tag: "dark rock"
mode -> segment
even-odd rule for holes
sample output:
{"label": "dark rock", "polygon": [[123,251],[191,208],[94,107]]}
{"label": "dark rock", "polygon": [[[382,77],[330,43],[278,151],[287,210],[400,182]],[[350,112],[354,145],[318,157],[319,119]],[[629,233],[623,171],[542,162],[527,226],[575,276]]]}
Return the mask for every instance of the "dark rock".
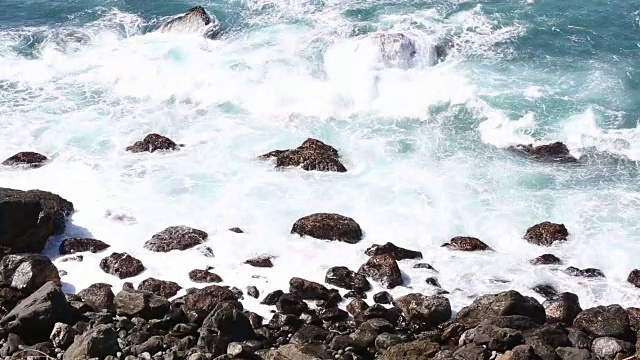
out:
{"label": "dark rock", "polygon": [[169,310],[170,306],[169,302],[163,297],[142,291],[122,290],[115,296],[115,305],[117,314],[121,316],[136,317],[140,317],[146,319],[162,318]]}
{"label": "dark rock", "polygon": [[290,279],[289,286],[290,284],[289,292],[296,295],[300,296],[303,300],[327,300],[329,297],[329,290],[321,284],[307,280],[296,277]]}
{"label": "dark rock", "polygon": [[32,293],[46,283],[50,281],[60,285],[60,277],[57,269],[50,259],[45,256],[36,254],[21,254],[17,255],[5,255],[0,262],[0,280],[2,285],[11,287],[26,293]]}
{"label": "dark rock", "polygon": [[391,255],[394,259],[398,261],[406,259],[422,259],[422,253],[418,251],[409,250],[397,246],[390,242],[385,243],[387,244],[381,245],[377,245],[375,244],[366,250],[365,249],[365,254],[369,256],[382,255],[387,254]]}
{"label": "dark rock", "polygon": [[388,348],[392,346],[410,341],[410,337],[405,334],[399,334],[389,333],[385,332],[377,336],[374,342],[377,351],[381,352]]}
{"label": "dark rock", "polygon": [[320,171],[347,172],[347,170],[339,160],[339,155],[336,149],[318,140],[309,138],[302,145],[295,149],[285,150],[276,150],[258,157],[263,159],[276,158],[276,167],[302,167],[302,169],[309,171],[313,170]]}
{"label": "dark rock", "polygon": [[429,264],[427,263],[418,263],[414,265],[413,268],[420,269],[427,269],[432,270],[436,272],[439,272]]}
{"label": "dark rock", "polygon": [[27,165],[32,168],[37,168],[42,166],[48,161],[47,157],[41,154],[34,152],[20,152],[3,161],[1,165],[10,166],[23,165]]}
{"label": "dark rock", "polygon": [[343,266],[329,268],[325,277],[325,283],[349,290],[353,290],[357,293],[362,293],[371,289],[371,286],[368,280],[362,275],[356,273]]}
{"label": "dark rock", "polygon": [[160,280],[153,278],[149,278],[142,281],[138,286],[138,290],[146,291],[166,298],[170,298],[176,295],[182,288],[181,286],[174,282],[170,281],[166,281]]}
{"label": "dark rock", "polygon": [[334,359],[323,345],[317,344],[308,344],[304,345],[292,344],[288,344],[280,347],[276,350],[271,350],[263,356],[264,359],[275,360],[287,360],[291,359],[300,360],[313,360]]}
{"label": "dark rock", "polygon": [[529,228],[524,235],[524,239],[533,244],[543,246],[550,246],[557,241],[566,241],[568,236],[568,232],[564,224],[551,223],[547,221],[535,225]]}
{"label": "dark rock", "polygon": [[633,269],[628,276],[627,281],[636,287],[640,288],[640,269]]}
{"label": "dark rock", "polygon": [[64,360],[84,360],[92,358],[98,358],[102,359],[109,355],[115,355],[120,349],[118,341],[117,334],[110,325],[97,325],[92,329],[77,337],[73,343],[64,354],[62,358]]}
{"label": "dark rock", "polygon": [[100,261],[100,267],[104,272],[118,277],[122,279],[136,276],[142,273],[145,269],[143,263],[139,260],[126,253],[113,253]]}
{"label": "dark rock", "polygon": [[635,349],[634,345],[628,342],[619,340],[612,337],[600,337],[593,340],[591,347],[591,349],[596,356],[601,359],[613,360],[619,358],[616,356],[620,355],[625,358],[635,353]]}
{"label": "dark rock", "polygon": [[63,240],[59,248],[59,252],[63,255],[72,254],[79,252],[88,252],[95,253],[100,252],[111,246],[99,240],[87,238],[68,238]]}
{"label": "dark rock", "polygon": [[130,350],[133,355],[140,355],[144,353],[154,354],[162,350],[163,346],[163,336],[153,336],[145,341],[137,345],[132,346]]}
{"label": "dark rock", "polygon": [[207,270],[193,269],[195,270],[190,271],[188,275],[191,281],[198,283],[218,283],[224,280],[218,275]]}
{"label": "dark rock", "polygon": [[259,293],[258,289],[254,286],[249,286],[247,289],[247,294],[252,297],[257,299],[258,297],[259,299]]}
{"label": "dark rock", "polygon": [[591,278],[600,277],[605,277],[604,273],[600,270],[599,269],[591,268],[580,269],[573,267],[569,267],[563,271],[565,272],[565,273],[572,276],[581,277]]}
{"label": "dark rock", "polygon": [[17,253],[23,252],[28,253],[40,253],[44,248],[45,244],[50,236],[60,234],[66,229],[66,218],[72,214],[74,210],[72,203],[52,193],[38,190],[23,191],[5,188],[0,188],[0,246],[8,248]]}
{"label": "dark rock", "polygon": [[629,319],[630,325],[633,331],[640,331],[640,308],[634,307],[629,307],[626,309]]}
{"label": "dark rock", "polygon": [[133,145],[127,147],[126,150],[135,153],[145,152],[166,151],[170,151],[179,150],[179,146],[169,138],[163,136],[158,134],[153,133],[146,136],[143,140],[135,142]]}
{"label": "dark rock", "polygon": [[544,360],[548,360],[557,359],[555,348],[570,346],[566,330],[560,325],[555,324],[553,325],[544,325],[540,327],[531,329],[523,332],[525,339],[525,343],[533,347],[537,355],[541,357]]}
{"label": "dark rock", "polygon": [[337,214],[331,213],[316,213],[298,219],[294,224],[291,230],[292,234],[297,234],[301,236],[308,236],[319,239],[341,241],[354,244],[362,239],[363,233],[358,223],[351,218]]}
{"label": "dark rock", "polygon": [[337,308],[332,308],[322,309],[318,311],[318,315],[322,320],[330,322],[338,322],[348,320],[349,314],[345,311],[336,307]]}
{"label": "dark rock", "polygon": [[513,349],[514,347],[523,343],[523,335],[518,331],[513,329],[496,327],[496,326],[482,324],[473,330],[472,342],[477,345],[486,347],[488,350],[502,352]]}
{"label": "dark rock", "polygon": [[548,300],[543,303],[543,307],[545,308],[547,323],[562,323],[571,326],[575,318],[582,310],[579,301],[578,296],[572,293],[566,292],[560,294],[552,300]]}
{"label": "dark rock", "polygon": [[563,360],[596,360],[597,358],[591,354],[589,350],[584,349],[580,349],[568,347],[560,347],[556,349],[556,354]]}
{"label": "dark rock", "polygon": [[362,265],[358,271],[358,273],[364,276],[369,277],[389,289],[390,289],[403,284],[401,273],[397,263],[391,255],[386,254],[384,255],[380,255],[372,256],[366,263]]}
{"label": "dark rock", "polygon": [[174,250],[185,250],[200,244],[204,243],[208,236],[208,234],[204,231],[181,225],[182,226],[172,226],[152,236],[152,238],[145,243],[144,246],[148,250],[156,252],[168,252]]}
{"label": "dark rock", "polygon": [[365,293],[361,293],[354,291],[348,291],[344,296],[345,299],[354,298],[363,299],[367,299],[367,294]]}
{"label": "dark rock", "polygon": [[0,289],[0,313],[5,314],[14,308],[18,303],[21,300],[26,296],[24,292],[11,288],[7,287]]}
{"label": "dark rock", "polygon": [[357,299],[357,298],[353,300],[346,306],[346,310],[355,318],[360,316],[365,310],[369,308],[368,304],[363,300],[361,299]]}
{"label": "dark rock", "polygon": [[467,344],[457,349],[453,354],[454,359],[459,360],[457,359],[464,360],[488,360],[490,357],[490,352],[486,348],[473,344]]}
{"label": "dark rock", "polygon": [[385,291],[381,291],[381,292],[376,293],[373,297],[374,302],[378,304],[392,304],[394,300],[393,299],[393,298],[389,293]]}
{"label": "dark rock", "polygon": [[197,289],[189,293],[180,299],[173,300],[182,302],[187,311],[202,311],[208,314],[221,302],[235,301],[238,299],[233,292],[227,288],[215,285],[211,285],[201,289]]}
{"label": "dark rock", "polygon": [[259,256],[261,257],[256,257],[245,261],[244,263],[255,267],[265,268],[269,268],[273,267],[273,264],[271,260],[271,257],[267,256]]}
{"label": "dark rock", "polygon": [[486,251],[484,250],[493,251],[489,246],[477,238],[473,237],[458,236],[451,239],[449,243],[442,244],[442,247],[445,247],[451,250],[468,251]]}
{"label": "dark rock", "polygon": [[545,299],[549,300],[554,298],[558,296],[558,292],[552,285],[546,284],[542,284],[540,285],[536,285],[532,290],[544,297]]}
{"label": "dark rock", "polygon": [[284,326],[294,327],[294,328],[298,326],[300,322],[298,318],[291,314],[287,314],[275,313],[272,317],[269,322],[269,327],[273,329],[280,329],[286,327]]}
{"label": "dark rock", "polygon": [[579,330],[573,328],[569,328],[568,330],[568,335],[567,335],[572,347],[584,349],[589,349],[591,344],[591,340],[587,334]]}
{"label": "dark rock", "polygon": [[430,285],[434,287],[441,288],[441,286],[437,278],[433,277],[428,277],[430,278],[425,279],[425,282]]}
{"label": "dark rock", "polygon": [[66,257],[60,259],[60,262],[66,262],[70,261],[81,262],[84,260],[84,256],[82,255],[74,255]]}
{"label": "dark rock", "polygon": [[130,282],[124,282],[122,288],[122,290],[134,290],[133,284]]}
{"label": "dark rock", "polygon": [[25,348],[17,353],[13,355],[12,359],[29,359],[47,357],[51,358],[56,355],[53,344],[49,342],[41,342]]}
{"label": "dark rock", "polygon": [[[197,345],[205,347],[209,350],[215,349],[220,346],[216,343],[219,338],[224,339],[224,343],[249,340],[255,337],[254,331],[250,321],[237,305],[233,303],[224,302],[219,304],[215,308],[204,321],[202,326],[199,331],[200,336]],[[228,345],[224,344],[224,351]]]}
{"label": "dark rock", "polygon": [[576,329],[581,330],[594,337],[613,337],[623,340],[627,340],[630,334],[630,326],[627,312],[619,305],[614,305],[593,307],[585,310],[578,314],[574,321],[574,325]]}
{"label": "dark rock", "polygon": [[518,345],[511,350],[506,352],[502,355],[497,356],[496,360],[541,360],[535,353],[534,348],[528,345]]}
{"label": "dark rock", "polygon": [[236,233],[243,233],[245,232],[241,229],[237,227],[232,227],[234,228],[230,228],[229,231]]}
{"label": "dark rock", "polygon": [[507,148],[511,151],[521,153],[528,156],[530,158],[538,161],[547,162],[570,163],[577,162],[576,158],[570,154],[569,150],[565,144],[561,142],[554,142],[554,143],[536,146],[531,144],[525,145],[521,144]]}
{"label": "dark rock", "polygon": [[316,326],[310,325],[304,325],[291,337],[290,342],[292,344],[299,344],[322,343],[326,341],[329,331]]}
{"label": "dark rock", "polygon": [[546,319],[544,308],[538,301],[531,297],[526,297],[517,292],[512,290],[495,294],[481,296],[474,300],[472,304],[461,309],[455,316],[455,321],[464,325],[468,328],[472,328],[476,326],[483,320],[502,316],[515,315],[521,315],[529,317],[536,323],[543,324]]}
{"label": "dark rock", "polygon": [[79,334],[75,329],[68,325],[64,323],[59,322],[54,325],[51,335],[50,334],[50,339],[54,346],[66,350],[74,341],[75,336]]}
{"label": "dark rock", "polygon": [[552,254],[544,254],[542,255],[537,257],[529,261],[533,265],[560,265],[563,263],[561,259]]}
{"label": "dark rock", "polygon": [[501,328],[506,328],[518,330],[522,332],[528,330],[538,327],[539,325],[529,318],[530,317],[519,315],[511,315],[507,316],[501,316],[493,318],[490,318],[481,322],[480,325],[490,325],[495,326]]}
{"label": "dark rock", "polygon": [[303,312],[307,310],[308,307],[301,297],[295,294],[284,294],[277,300],[276,307],[279,312],[285,314],[290,314],[298,316]]}
{"label": "dark rock", "polygon": [[439,295],[431,296],[425,296],[421,294],[413,293],[397,298],[395,302],[397,307],[401,310],[406,319],[411,322],[418,322],[425,325],[428,328],[433,328],[449,320],[452,314],[450,303],[447,298]]}
{"label": "dark rock", "polygon": [[410,342],[398,344],[391,346],[385,350],[379,358],[381,360],[395,360],[399,359],[416,360],[430,359],[440,350],[440,346],[436,343],[426,340],[419,340]]}
{"label": "dark rock", "polygon": [[35,292],[23,300],[12,310],[0,320],[0,325],[4,331],[18,334],[21,339],[28,343],[35,343],[48,340],[54,326],[58,322],[67,323],[71,321],[72,313],[64,295],[60,288],[53,282],[47,282]]}
{"label": "dark rock", "polygon": [[97,283],[91,285],[87,288],[79,292],[78,295],[82,301],[91,307],[94,311],[109,310],[114,310],[114,303],[115,295],[111,289],[111,285],[104,283]]}
{"label": "dark rock", "polygon": [[271,306],[276,305],[280,297],[285,293],[281,290],[276,290],[266,295],[264,299],[261,302],[261,304]]}

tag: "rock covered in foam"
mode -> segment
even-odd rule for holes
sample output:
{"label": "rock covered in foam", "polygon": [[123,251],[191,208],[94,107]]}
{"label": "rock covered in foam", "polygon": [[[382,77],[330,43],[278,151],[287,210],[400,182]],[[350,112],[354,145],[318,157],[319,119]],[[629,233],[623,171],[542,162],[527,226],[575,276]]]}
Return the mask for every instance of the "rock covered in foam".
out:
{"label": "rock covered in foam", "polygon": [[401,273],[397,263],[393,256],[389,254],[384,254],[382,255],[376,255],[371,257],[366,263],[362,265],[358,271],[358,273],[372,279],[389,289],[391,289],[397,286],[403,285],[403,281]]}
{"label": "rock covered in foam", "polygon": [[386,67],[393,68],[409,68],[413,65],[413,61],[417,51],[416,43],[413,39],[402,33],[379,33],[371,35],[371,39],[375,42],[379,49],[383,63]]}
{"label": "rock covered in foam", "polygon": [[298,219],[293,225],[291,231],[292,234],[297,234],[301,236],[308,236],[319,239],[341,241],[354,244],[361,240],[363,235],[362,231],[358,223],[352,218],[337,214],[331,213],[316,213]]}
{"label": "rock covered in foam", "polygon": [[177,16],[161,25],[158,31],[165,33],[192,33],[201,34],[206,37],[212,39],[217,37],[220,32],[220,24],[216,17],[211,15],[201,6],[196,6],[189,9],[185,14]]}
{"label": "rock covered in foam", "polygon": [[49,160],[46,156],[36,152],[20,152],[4,160],[1,165],[10,166],[18,166],[22,165],[33,168],[37,168],[42,166]]}
{"label": "rock covered in foam", "polygon": [[636,287],[640,288],[640,269],[635,269],[631,271],[627,278],[627,281]]}
{"label": "rock covered in foam", "polygon": [[132,145],[127,147],[126,150],[127,151],[135,153],[145,152],[166,151],[172,151],[179,150],[180,146],[170,139],[164,136],[157,134],[153,133],[148,135],[142,140],[137,142]]}
{"label": "rock covered in foam", "polygon": [[458,236],[451,239],[449,243],[442,244],[442,247],[445,247],[451,250],[466,251],[483,251],[487,250],[489,251],[493,251],[493,249],[483,242],[477,238],[473,237],[462,236]]}
{"label": "rock covered in foam", "polygon": [[262,159],[276,158],[276,167],[300,167],[305,170],[309,171],[342,172],[348,171],[339,160],[340,156],[337,150],[321,141],[316,139],[308,138],[300,146],[295,149],[283,150],[275,150],[258,157]]}
{"label": "rock covered in foam", "polygon": [[508,150],[526,155],[532,159],[547,162],[572,163],[578,161],[575,157],[571,155],[567,146],[561,142],[554,142],[554,143],[536,146],[531,144],[525,145],[520,144],[518,145],[509,147]]}

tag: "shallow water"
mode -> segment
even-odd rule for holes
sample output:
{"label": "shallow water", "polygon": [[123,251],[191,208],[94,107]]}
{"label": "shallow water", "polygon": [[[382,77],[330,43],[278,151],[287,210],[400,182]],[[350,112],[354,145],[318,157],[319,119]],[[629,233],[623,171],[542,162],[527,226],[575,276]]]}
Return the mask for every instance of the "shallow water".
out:
{"label": "shallow water", "polygon": [[[183,12],[195,4],[175,1],[158,3],[119,1],[0,1],[0,158],[25,150],[42,152],[54,160],[38,170],[0,169],[0,186],[53,191],[72,201],[77,211],[64,236],[92,236],[111,244],[109,251],[125,251],[142,260],[148,270],[131,281],[155,277],[189,286],[188,271],[211,265],[229,286],[256,285],[261,293],[286,288],[292,275],[322,282],[329,266],[345,265],[355,271],[366,259],[364,249],[388,241],[421,252],[439,274],[412,268],[416,261],[401,261],[406,286],[392,290],[393,295],[433,291],[424,278],[436,275],[457,310],[479,295],[513,288],[542,300],[529,288],[545,282],[578,295],[583,308],[601,304],[637,305],[639,291],[625,281],[630,271],[639,266],[640,242],[638,164],[640,157],[640,6],[630,1],[393,1],[266,1],[202,2],[203,6],[220,20],[225,34],[213,41],[194,35],[150,33],[160,21]],[[294,148],[309,136],[339,148],[348,171],[340,174],[273,169],[273,164],[256,160],[256,156],[275,149]],[[405,32],[418,41],[417,63],[408,70],[380,68],[367,53],[354,54],[354,37],[385,30]],[[289,235],[294,220],[314,212],[336,212],[354,218],[365,230],[365,238],[356,246]],[[164,227],[182,224],[208,231],[215,258],[206,258],[195,250],[158,254],[143,250],[143,243]],[[69,274],[63,278],[67,292],[78,291],[95,282],[109,282],[119,289],[123,281],[100,271],[98,261],[109,253],[87,254],[83,263],[54,261]],[[516,143],[541,143],[564,141],[575,156],[583,156],[579,165],[540,164],[503,150]],[[521,239],[528,226],[545,220],[565,223],[571,238],[551,248],[539,248]],[[553,267],[532,267],[527,260],[547,252],[557,254],[569,266],[602,268],[606,279],[581,279],[562,274]],[[130,154],[123,149],[152,131],[165,135],[186,146],[172,154]],[[488,243],[497,253],[458,253],[439,247],[457,234],[475,236]],[[433,67],[431,45],[446,36],[456,44],[445,61]],[[254,269],[241,262],[260,253],[275,256],[273,269]],[[125,214],[136,221],[119,222],[105,214]],[[45,251],[56,259],[58,237]],[[245,305],[264,313],[268,311],[245,297]],[[246,234],[226,231],[238,225]]]}

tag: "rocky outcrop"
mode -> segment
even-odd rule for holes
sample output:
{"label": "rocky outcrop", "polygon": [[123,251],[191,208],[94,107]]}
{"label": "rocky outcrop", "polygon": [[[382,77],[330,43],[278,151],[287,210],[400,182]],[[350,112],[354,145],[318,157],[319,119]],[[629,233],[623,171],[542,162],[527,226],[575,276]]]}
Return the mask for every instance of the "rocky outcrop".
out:
{"label": "rocky outcrop", "polygon": [[163,152],[179,150],[180,146],[167,137],[157,134],[153,133],[146,136],[143,140],[135,142],[133,145],[127,147],[126,150],[127,151],[135,153],[148,152],[152,153],[158,151]]}
{"label": "rocky outcrop", "polygon": [[66,229],[66,218],[72,214],[74,210],[72,203],[52,193],[38,190],[23,191],[5,188],[0,188],[0,246],[7,247],[16,253],[23,252],[34,252],[38,253],[42,251],[47,240],[50,236],[60,234]]}
{"label": "rocky outcrop", "polygon": [[384,255],[380,255],[372,256],[366,263],[362,265],[358,271],[358,274],[368,277],[379,283],[386,288],[391,289],[397,286],[403,285],[403,281],[401,273],[396,261],[389,253]]}
{"label": "rocky outcrop", "polygon": [[487,250],[490,251],[494,251],[489,246],[477,238],[473,237],[459,236],[451,239],[449,243],[442,244],[442,247],[445,247],[451,250],[466,251],[483,251]]}
{"label": "rocky outcrop", "polygon": [[535,225],[529,228],[524,235],[524,239],[533,244],[543,246],[550,246],[559,241],[566,241],[569,234],[564,224],[552,223],[547,221]]}
{"label": "rocky outcrop", "polygon": [[337,214],[331,213],[316,213],[298,219],[293,225],[291,231],[292,234],[297,234],[301,236],[308,236],[319,239],[328,240],[341,241],[354,244],[360,241],[363,237],[363,233],[358,223],[352,218]]}
{"label": "rocky outcrop", "polygon": [[81,291],[78,294],[82,301],[91,307],[94,311],[98,312],[103,310],[112,311],[114,310],[114,302],[115,296],[111,288],[111,285],[104,283],[96,283]]}
{"label": "rocky outcrop", "polygon": [[149,292],[162,297],[166,298],[170,298],[176,295],[182,288],[182,287],[175,282],[169,281],[160,280],[153,278],[149,278],[140,282],[138,286],[138,290]]}
{"label": "rocky outcrop", "polygon": [[207,270],[193,269],[195,270],[190,271],[188,275],[191,281],[198,283],[218,283],[224,280],[218,275]]}
{"label": "rocky outcrop", "polygon": [[354,291],[361,294],[371,289],[371,286],[366,277],[351,270],[343,266],[329,268],[325,277],[325,283],[345,289]]}
{"label": "rocky outcrop", "polygon": [[532,159],[545,162],[572,163],[578,161],[575,157],[571,155],[567,146],[561,142],[555,142],[550,144],[535,146],[531,144],[525,145],[518,145],[507,148],[511,151],[525,155]]}
{"label": "rocky outcrop", "polygon": [[143,263],[139,260],[126,253],[113,253],[100,261],[100,267],[104,272],[118,277],[122,279],[136,276],[142,273],[145,269]]}
{"label": "rocky outcrop", "polygon": [[560,265],[563,263],[561,259],[552,254],[544,254],[542,255],[530,260],[531,265]]}
{"label": "rocky outcrop", "polygon": [[41,154],[34,152],[20,152],[3,161],[1,165],[10,166],[24,166],[32,168],[36,168],[40,167],[44,165],[48,162],[48,158]]}
{"label": "rocky outcrop", "polygon": [[145,243],[144,247],[150,251],[159,252],[168,252],[174,250],[185,250],[204,243],[208,237],[208,234],[204,231],[185,226],[172,226],[152,236],[152,238]]}
{"label": "rocky outcrop", "polygon": [[102,251],[106,249],[110,246],[102,241],[94,239],[86,238],[68,238],[63,240],[59,248],[60,255],[72,254],[80,252],[86,252],[97,253]]}
{"label": "rocky outcrop", "polygon": [[0,277],[1,285],[8,286],[24,293],[29,294],[38,289],[46,283],[50,281],[60,285],[60,278],[58,270],[47,256],[32,254],[22,254],[20,255],[6,255],[0,262]]}
{"label": "rocky outcrop", "polygon": [[406,259],[422,259],[422,253],[418,251],[411,250],[399,247],[390,242],[388,242],[383,245],[379,245],[375,244],[364,251],[366,255],[371,256],[388,254],[398,261]]}
{"label": "rocky outcrop", "polygon": [[200,34],[209,39],[214,39],[220,35],[220,23],[215,16],[210,15],[202,6],[196,6],[187,10],[185,14],[177,16],[164,23],[159,27],[158,31],[164,33],[185,33]]}
{"label": "rocky outcrop", "polygon": [[317,171],[346,172],[347,170],[340,161],[340,155],[336,149],[316,139],[309,138],[302,143],[298,148],[286,150],[275,150],[263,155],[259,156],[260,159],[265,159],[276,158],[276,168],[285,167],[300,167],[305,170],[310,171]]}

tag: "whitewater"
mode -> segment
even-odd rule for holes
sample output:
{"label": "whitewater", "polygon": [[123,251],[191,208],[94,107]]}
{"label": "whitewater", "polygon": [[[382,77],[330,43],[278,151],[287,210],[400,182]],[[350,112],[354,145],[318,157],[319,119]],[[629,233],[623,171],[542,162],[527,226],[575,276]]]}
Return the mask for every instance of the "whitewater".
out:
{"label": "whitewater", "polygon": [[[4,159],[20,151],[38,151],[52,160],[38,169],[0,167],[0,187],[49,190],[73,202],[76,211],[63,235],[50,239],[45,252],[65,274],[62,289],[73,294],[96,282],[112,283],[116,292],[126,280],[136,284],[149,277],[174,281],[185,288],[204,286],[189,281],[188,272],[209,266],[224,280],[221,285],[259,288],[260,299],[244,296],[244,306],[265,316],[270,310],[258,301],[270,291],[287,288],[291,276],[323,283],[327,268],[344,265],[356,271],[368,258],[363,251],[372,245],[390,242],[422,253],[425,259],[399,261],[406,285],[389,290],[395,297],[414,292],[433,294],[437,290],[424,280],[435,275],[457,311],[479,295],[512,289],[544,301],[532,288],[543,283],[578,295],[583,309],[602,304],[638,305],[640,290],[625,281],[630,271],[640,266],[640,188],[638,172],[640,145],[640,5],[630,1],[449,1],[318,1],[224,1],[147,3],[107,0],[81,2],[0,0],[0,157]],[[294,148],[311,136],[339,149],[347,173],[279,169],[256,157],[273,150]],[[289,234],[296,219],[319,211],[349,215],[361,225],[365,237],[357,244],[326,241]],[[382,67],[373,51],[357,51],[355,39],[368,33],[403,32],[416,40],[415,62],[408,68]],[[142,247],[153,234],[173,225],[185,225],[206,231],[214,257],[207,257],[195,249],[156,254]],[[155,26],[199,4],[220,21],[222,34],[213,40],[198,35],[154,32]],[[562,140],[580,161],[575,164],[540,163],[505,150],[509,145],[547,143]],[[100,270],[99,261],[112,252],[126,252],[141,260],[147,269],[137,277],[121,280]],[[84,254],[84,262],[62,261],[57,246],[66,237],[93,237],[112,245],[105,253]],[[564,223],[570,234],[568,240],[546,249],[521,239],[528,227],[543,221]],[[178,151],[164,154],[125,152],[125,148],[152,132],[186,145]],[[455,236],[475,236],[496,252],[454,252],[440,246]],[[602,269],[607,278],[578,278],[561,272],[567,266]],[[532,266],[528,260],[549,252],[565,261],[562,267]],[[257,255],[273,255],[274,268],[254,268],[242,262]],[[452,45],[445,59],[438,63],[433,46],[446,38]],[[418,261],[430,263],[438,272],[413,267]],[[244,229],[242,235],[228,230],[233,227]]]}

